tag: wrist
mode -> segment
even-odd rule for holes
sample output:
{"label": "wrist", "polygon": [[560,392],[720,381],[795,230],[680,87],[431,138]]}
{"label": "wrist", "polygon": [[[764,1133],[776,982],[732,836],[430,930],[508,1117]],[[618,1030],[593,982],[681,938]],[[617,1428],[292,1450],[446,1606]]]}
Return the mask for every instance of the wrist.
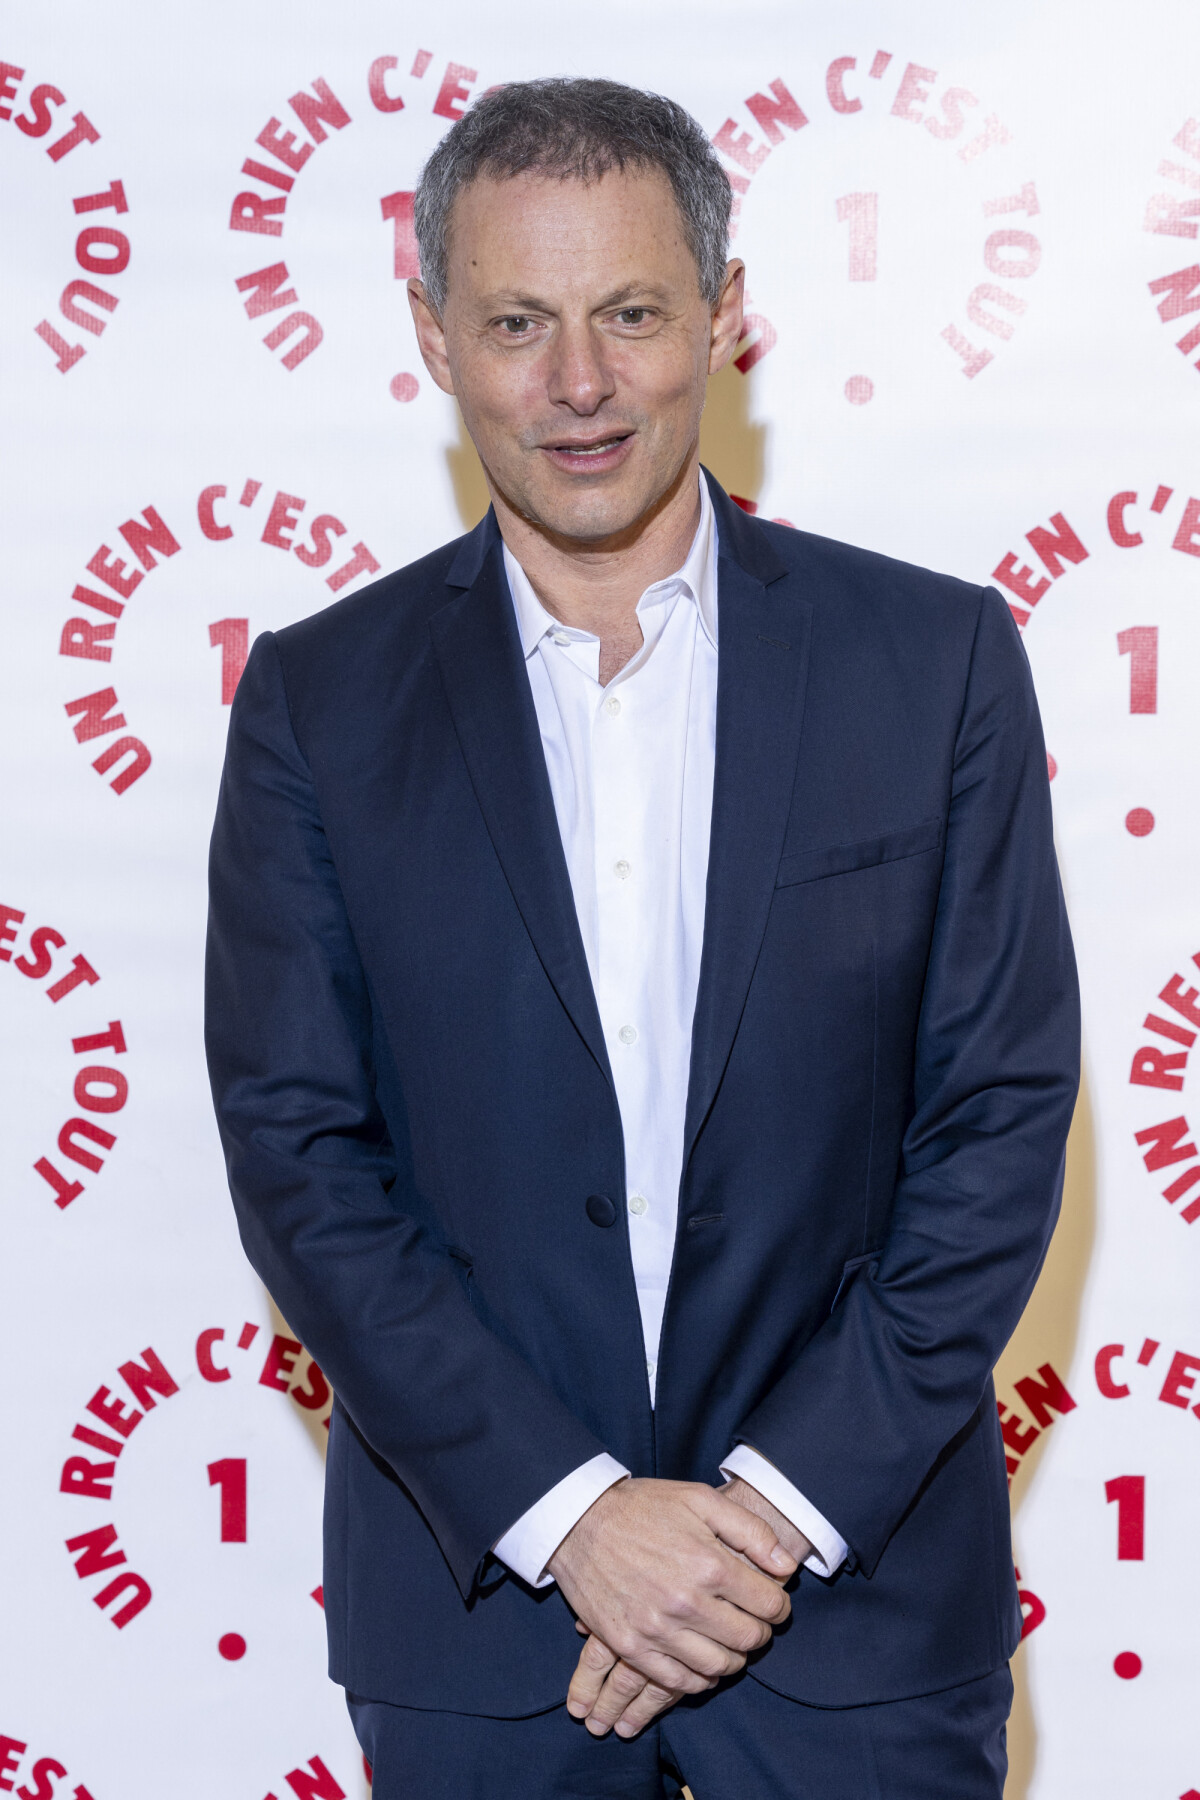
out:
{"label": "wrist", "polygon": [[795,1560],[798,1566],[802,1566],[813,1553],[813,1544],[791,1521],[750,1483],[740,1476],[734,1475],[722,1491],[726,1497],[743,1506],[770,1525],[782,1546]]}
{"label": "wrist", "polygon": [[568,1531],[546,1563],[546,1569],[561,1586],[564,1576],[569,1580],[578,1555],[584,1553],[602,1519],[604,1509],[611,1496],[631,1478],[626,1474],[602,1491]]}

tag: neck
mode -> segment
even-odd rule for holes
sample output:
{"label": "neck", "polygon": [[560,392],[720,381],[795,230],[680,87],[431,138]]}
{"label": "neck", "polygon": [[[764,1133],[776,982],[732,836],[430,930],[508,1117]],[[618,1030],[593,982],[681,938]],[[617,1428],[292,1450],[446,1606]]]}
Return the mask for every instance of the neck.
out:
{"label": "neck", "polygon": [[601,681],[608,682],[641,647],[642,635],[636,616],[637,603],[648,587],[674,573],[685,560],[700,521],[699,454],[697,446],[666,493],[633,525],[609,539],[584,543],[552,534],[517,513],[488,481],[502,537],[548,612],[565,624],[598,636],[601,644]]}

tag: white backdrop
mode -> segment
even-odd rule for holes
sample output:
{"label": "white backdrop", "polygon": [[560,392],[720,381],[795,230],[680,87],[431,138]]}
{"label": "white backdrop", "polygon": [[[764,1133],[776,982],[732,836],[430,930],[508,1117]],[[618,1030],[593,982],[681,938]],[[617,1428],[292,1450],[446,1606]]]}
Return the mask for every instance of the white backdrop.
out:
{"label": "white backdrop", "polygon": [[240,1257],[200,1055],[204,862],[231,693],[246,642],[431,549],[480,516],[482,482],[454,410],[419,367],[402,288],[413,262],[406,204],[425,154],[468,99],[493,83],[543,73],[604,73],[674,94],[704,122],[742,185],[736,250],[747,259],[753,319],[739,363],[713,383],[704,454],[727,487],[766,514],[977,580],[1002,579],[1020,613],[1047,724],[1059,845],[1084,984],[1086,1067],[1063,1222],[1040,1287],[999,1371],[1028,1637],[1019,1653],[1009,1795],[1022,1800],[1197,1800],[1200,1553],[1194,1500],[1200,1456],[1200,1097],[1189,1055],[1199,1024],[1196,674],[1200,666],[1200,332],[1200,19],[1191,0],[966,8],[943,0],[638,5],[489,7],[472,0],[404,11],[379,4],[14,4],[0,27],[0,187],[5,268],[2,714],[7,746],[0,924],[3,1037],[3,1355],[8,1377],[0,1683],[0,1791],[81,1799],[363,1800],[366,1776],[323,1659],[318,1514],[328,1392]]}

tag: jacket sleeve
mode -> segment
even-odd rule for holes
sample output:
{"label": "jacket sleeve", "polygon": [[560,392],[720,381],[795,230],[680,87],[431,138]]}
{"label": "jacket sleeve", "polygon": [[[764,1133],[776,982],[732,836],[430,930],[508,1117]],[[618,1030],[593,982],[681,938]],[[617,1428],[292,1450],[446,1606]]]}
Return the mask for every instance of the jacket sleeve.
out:
{"label": "jacket sleeve", "polygon": [[359,1432],[401,1479],[429,1523],[465,1597],[492,1545],[541,1495],[605,1449],[521,1358],[486,1329],[473,1310],[447,1249],[414,1199],[408,1155],[393,1145],[375,1094],[371,1001],[318,809],[311,774],[292,731],[278,650],[270,633],[257,641],[237,690],[211,850],[206,1009],[210,1078],[241,1236],[250,1263],[325,1372]]}
{"label": "jacket sleeve", "polygon": [[1074,960],[1055,856],[1045,749],[1028,662],[1006,606],[994,589],[983,592],[954,754],[944,865],[917,1033],[911,1119],[904,1137],[892,1210],[877,1262],[862,1269],[834,1310],[734,1435],[758,1448],[835,1525],[868,1575],[942,1451],[978,1410],[995,1363],[1021,1316],[1047,1249],[1061,1198],[1065,1146],[1079,1080],[1079,1015]]}

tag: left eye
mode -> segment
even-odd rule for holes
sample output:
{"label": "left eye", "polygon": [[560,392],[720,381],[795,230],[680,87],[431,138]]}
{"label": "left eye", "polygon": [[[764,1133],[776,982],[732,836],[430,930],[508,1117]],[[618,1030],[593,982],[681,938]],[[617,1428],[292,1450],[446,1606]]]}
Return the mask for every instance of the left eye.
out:
{"label": "left eye", "polygon": [[633,326],[641,325],[647,317],[649,309],[644,307],[630,307],[622,310],[618,316],[621,322]]}

